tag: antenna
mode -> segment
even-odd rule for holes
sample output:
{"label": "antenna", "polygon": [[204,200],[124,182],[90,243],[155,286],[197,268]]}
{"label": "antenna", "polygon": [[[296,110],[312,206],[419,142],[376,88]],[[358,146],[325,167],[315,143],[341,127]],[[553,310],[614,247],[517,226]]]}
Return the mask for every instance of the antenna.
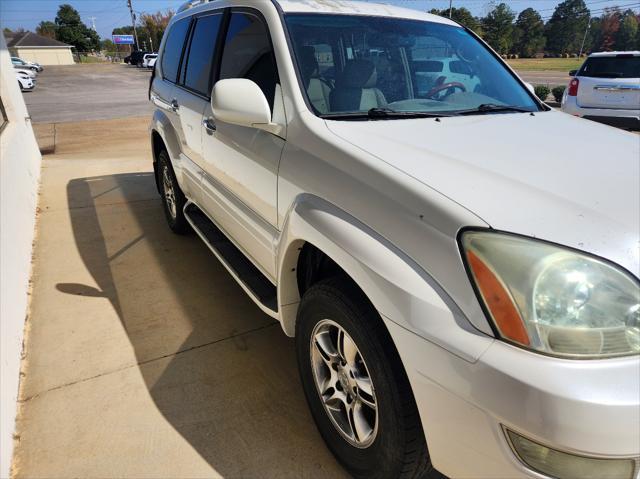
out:
{"label": "antenna", "polygon": [[92,29],[95,31],[96,31],[96,27],[95,23],[96,17],[89,17],[90,22],[91,20],[92,25]]}

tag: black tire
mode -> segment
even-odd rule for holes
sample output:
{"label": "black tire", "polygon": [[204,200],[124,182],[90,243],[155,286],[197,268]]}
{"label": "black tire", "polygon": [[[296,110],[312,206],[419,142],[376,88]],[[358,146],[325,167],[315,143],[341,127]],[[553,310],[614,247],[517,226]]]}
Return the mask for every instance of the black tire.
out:
{"label": "black tire", "polygon": [[[405,372],[391,339],[380,317],[361,292],[348,278],[334,277],[317,283],[304,293],[299,309],[296,328],[296,347],[299,369],[306,398],[319,431],[329,448],[343,466],[356,478],[381,479],[401,478],[406,479],[442,477],[431,465],[424,435],[414,398]],[[351,338],[356,345],[375,390],[374,400],[377,404],[377,430],[371,443],[364,448],[353,445],[346,439],[329,417],[316,385],[311,356],[311,338],[317,325],[326,324],[327,319],[339,325]],[[336,389],[342,390],[336,381]]]}
{"label": "black tire", "polygon": [[[184,215],[183,209],[186,203],[186,199],[179,185],[172,167],[167,151],[162,149],[158,156],[158,183],[160,190],[164,212],[169,226],[174,233],[179,234],[186,234],[190,232],[191,228]],[[168,190],[171,188],[173,192],[174,206],[173,208],[170,203],[170,196]]]}

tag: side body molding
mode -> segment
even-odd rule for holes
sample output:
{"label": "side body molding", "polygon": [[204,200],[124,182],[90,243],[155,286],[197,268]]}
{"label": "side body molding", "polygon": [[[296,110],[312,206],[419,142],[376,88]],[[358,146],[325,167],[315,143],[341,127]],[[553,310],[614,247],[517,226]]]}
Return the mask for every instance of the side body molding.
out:
{"label": "side body molding", "polygon": [[287,335],[294,336],[296,316],[300,299],[298,291],[296,270],[299,253],[303,245],[308,242],[322,251],[334,261],[356,282],[383,317],[470,362],[475,362],[495,339],[475,329],[455,303],[439,284],[409,257],[367,226],[329,202],[308,194],[299,195],[288,213],[280,240],[276,246],[278,274],[278,301],[283,329]]}

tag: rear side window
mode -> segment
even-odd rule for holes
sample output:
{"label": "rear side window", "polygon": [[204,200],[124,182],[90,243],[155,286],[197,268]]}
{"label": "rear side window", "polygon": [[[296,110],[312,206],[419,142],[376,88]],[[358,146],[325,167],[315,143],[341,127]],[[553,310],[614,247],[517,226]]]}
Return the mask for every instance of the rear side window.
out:
{"label": "rear side window", "polygon": [[241,12],[234,12],[231,17],[220,68],[220,79],[235,78],[244,78],[252,80],[261,88],[269,103],[270,108],[273,109],[276,85],[278,81],[278,75],[269,35],[266,26],[262,20],[253,14]]}
{"label": "rear side window", "polygon": [[580,71],[579,76],[602,78],[640,78],[640,56],[624,55],[603,57],[591,57],[587,59]]}
{"label": "rear side window", "polygon": [[212,65],[216,48],[216,42],[222,18],[222,14],[216,14],[197,18],[189,49],[189,53],[186,62],[185,76],[184,85],[189,88],[207,97],[210,96],[211,87],[210,82]]}
{"label": "rear side window", "polygon": [[168,34],[163,53],[161,63],[162,74],[163,78],[175,83],[177,78],[182,53],[186,36],[189,28],[190,18],[186,18],[176,22],[171,28]]}

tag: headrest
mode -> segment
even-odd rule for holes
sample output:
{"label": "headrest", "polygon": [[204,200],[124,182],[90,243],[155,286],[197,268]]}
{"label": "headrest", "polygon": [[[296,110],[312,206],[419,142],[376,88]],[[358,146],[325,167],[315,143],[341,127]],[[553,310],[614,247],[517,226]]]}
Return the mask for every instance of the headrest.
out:
{"label": "headrest", "polygon": [[315,50],[313,46],[304,46],[299,49],[299,64],[300,72],[303,78],[306,79],[317,73],[319,67],[317,59],[315,54]]}
{"label": "headrest", "polygon": [[341,76],[341,86],[349,88],[371,88],[376,86],[377,80],[377,73],[374,65],[371,61],[365,60],[353,60],[346,64]]}

